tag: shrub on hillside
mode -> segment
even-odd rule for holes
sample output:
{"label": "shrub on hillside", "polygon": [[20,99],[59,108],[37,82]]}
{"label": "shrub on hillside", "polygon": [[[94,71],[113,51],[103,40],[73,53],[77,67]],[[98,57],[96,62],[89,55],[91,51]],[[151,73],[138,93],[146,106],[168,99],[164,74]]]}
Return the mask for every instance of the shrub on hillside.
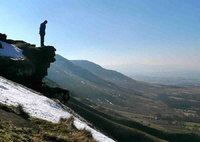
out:
{"label": "shrub on hillside", "polygon": [[24,111],[23,107],[20,105],[18,105],[17,108],[19,112],[19,115],[25,119],[30,119],[30,115],[28,113]]}
{"label": "shrub on hillside", "polygon": [[16,114],[17,112],[16,108],[14,106],[10,106],[6,105],[0,103],[0,109],[5,110],[3,111],[11,112]]}
{"label": "shrub on hillside", "polygon": [[1,109],[8,112],[14,113],[20,116],[25,119],[30,119],[30,115],[26,112],[24,110],[22,106],[20,105],[17,106],[17,107],[10,105],[12,106],[5,105],[0,103],[0,109]]}

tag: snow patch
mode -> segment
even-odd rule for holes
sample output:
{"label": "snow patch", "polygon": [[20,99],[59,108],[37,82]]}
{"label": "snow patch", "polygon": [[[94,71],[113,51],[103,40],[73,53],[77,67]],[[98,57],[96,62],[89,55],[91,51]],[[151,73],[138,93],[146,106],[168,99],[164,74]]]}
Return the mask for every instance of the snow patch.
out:
{"label": "snow patch", "polygon": [[113,105],[114,104],[107,99],[105,99],[109,104]]}
{"label": "snow patch", "polygon": [[85,82],[83,81],[80,82],[83,84],[85,84]]}
{"label": "snow patch", "polygon": [[15,58],[24,58],[23,53],[22,55],[22,50],[15,46],[7,43],[5,42],[0,41],[0,42],[2,46],[2,48],[0,48],[0,56],[3,56]]}
{"label": "snow patch", "polygon": [[[23,106],[24,110],[30,114],[30,116],[38,118],[57,123],[60,119],[61,117],[64,118],[68,118],[72,115],[61,107],[61,106],[52,100],[46,97],[26,89],[18,85],[0,77],[0,102],[8,105],[12,105],[16,106],[20,104],[21,105]],[[80,130],[83,129],[90,131],[94,139],[99,142],[115,142],[115,141],[101,133],[92,128],[86,124],[86,123],[75,117],[74,118],[74,124],[76,128]]]}

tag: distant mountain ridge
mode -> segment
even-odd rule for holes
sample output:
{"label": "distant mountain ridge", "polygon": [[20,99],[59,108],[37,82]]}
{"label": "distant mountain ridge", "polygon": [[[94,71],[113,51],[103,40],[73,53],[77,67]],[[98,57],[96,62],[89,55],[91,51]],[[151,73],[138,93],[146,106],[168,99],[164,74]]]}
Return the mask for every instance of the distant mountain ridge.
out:
{"label": "distant mountain ridge", "polygon": [[[182,141],[180,142],[198,141],[199,137],[196,135],[187,134],[171,134],[171,129],[176,132],[178,124],[183,130],[183,125],[188,125],[188,122],[194,122],[193,130],[190,131],[197,133],[200,131],[196,122],[200,122],[200,104],[200,100],[198,90],[190,90],[183,88],[177,88],[151,84],[134,80],[118,72],[106,69],[96,64],[89,61],[70,61],[59,55],[54,58],[55,52],[53,52],[52,62],[54,61],[48,71],[48,76],[44,78],[47,73],[47,69],[50,65],[51,62],[45,65],[44,74],[40,80],[41,84],[41,93],[54,100],[45,99],[41,99],[42,96],[34,91],[29,92],[25,87],[20,89],[20,85],[16,88],[15,83],[10,82],[2,79],[0,84],[1,96],[0,102],[7,104],[21,104],[32,115],[41,118],[45,118],[50,121],[54,119],[58,123],[58,117],[62,115],[66,116],[68,111],[73,113],[73,111],[77,112],[78,114],[89,121],[91,126],[93,125],[100,130],[108,134],[109,138],[104,136],[100,133],[97,134],[95,130],[88,129],[92,134],[93,137],[99,141],[109,141],[110,137],[114,138],[120,142],[131,141],[139,141],[137,142],[147,141],[158,142],[168,140],[173,142]],[[28,59],[34,62],[36,67],[41,70],[42,61],[50,57],[49,52],[38,53],[33,51],[40,50],[46,50],[48,47],[37,48],[24,42],[8,40],[9,43],[14,43],[26,52],[23,51],[23,55],[26,55],[24,59]],[[19,73],[13,72],[13,75],[21,74],[22,78],[24,74],[23,75],[16,63],[8,65],[19,71]],[[69,101],[65,100],[68,95],[68,90],[60,88],[61,87],[68,88],[71,93],[71,98]],[[9,72],[10,70],[7,65],[1,65],[7,62],[2,60],[0,69],[6,68]],[[170,132],[166,132],[157,127],[157,122],[162,127],[167,128]],[[33,81],[39,73],[35,75],[33,75],[33,79],[28,80],[35,85],[39,85]],[[85,126],[80,123],[75,119],[76,127]],[[65,105],[69,106],[73,110],[64,111]],[[173,124],[174,121],[179,121],[182,123],[176,123],[174,129]],[[187,111],[192,114],[192,116],[184,115]],[[26,73],[33,73],[27,71],[22,69]],[[28,52],[29,47],[33,52]],[[21,78],[16,79],[17,83]],[[51,86],[52,88],[48,87],[47,84]],[[2,49],[6,49],[4,45]],[[24,67],[23,63],[20,67]],[[59,108],[58,104],[62,105]],[[155,123],[156,125],[150,125]],[[26,86],[27,81],[25,81]]]}
{"label": "distant mountain ridge", "polygon": [[166,105],[162,102],[158,102],[158,96],[160,92],[166,88],[159,86],[153,85],[146,83],[137,81],[130,78],[122,74],[115,71],[105,69],[100,66],[88,61],[70,61],[59,55],[56,55],[56,60],[51,66],[48,72],[48,79],[55,81],[59,85],[70,90],[73,97],[74,96],[91,101],[92,102],[99,105],[104,105],[102,106],[110,108],[118,109],[125,112],[131,110],[130,113],[137,112],[143,113],[156,114],[157,112],[153,110],[155,109],[154,106],[159,106],[159,110],[160,109],[166,110]]}
{"label": "distant mountain ridge", "polygon": [[96,64],[92,62],[85,60],[70,60],[72,63],[81,67],[84,69],[88,70],[97,76],[103,79],[114,83],[125,88],[129,89],[133,89],[133,85],[136,88],[142,89],[146,88],[153,87],[153,85],[143,82],[137,81],[123,74],[116,71],[112,70],[105,69],[99,65]]}
{"label": "distant mountain ridge", "polygon": [[[108,86],[112,88],[116,88],[116,86],[115,85],[100,78],[87,70],[80,67],[72,63],[68,60],[59,55],[56,55],[56,62],[52,64],[50,70],[49,68],[48,78],[49,78],[54,81],[59,85],[63,87],[69,88],[72,92],[72,93],[80,96],[89,97],[90,99],[96,96],[96,97],[104,95],[108,95],[109,94],[104,92],[103,93],[102,88],[108,88]],[[88,93],[93,93],[93,95],[88,95]]]}
{"label": "distant mountain ridge", "polygon": [[[187,131],[187,128],[183,128],[181,123],[179,124],[173,125],[171,121],[177,120],[183,122],[194,122],[196,123],[200,121],[200,106],[199,108],[200,100],[200,94],[199,96],[200,89],[196,88],[190,88],[152,84],[135,80],[128,77],[118,72],[106,69],[96,64],[89,61],[81,60],[73,60],[71,61],[59,55],[56,55],[56,60],[51,66],[48,72],[48,78],[53,81],[60,86],[69,89],[73,98],[75,97],[79,101],[96,110],[104,113],[118,117],[119,116],[133,120],[139,120],[141,123],[146,122],[154,123],[160,126],[170,130],[176,132],[177,128],[182,131],[183,129]],[[189,115],[184,112],[191,112],[192,109],[193,114]],[[77,103],[74,107],[74,109],[77,108]],[[82,110],[79,111],[82,113]]]}
{"label": "distant mountain ridge", "polygon": [[68,60],[59,55],[57,55],[56,57],[57,65],[58,63],[61,67],[62,66],[63,69],[67,70],[72,73],[73,73],[78,76],[83,77],[81,78],[86,79],[99,85],[106,83],[106,82],[97,76],[96,76],[87,70],[83,68],[82,70],[79,66],[76,66],[76,65],[72,63]]}

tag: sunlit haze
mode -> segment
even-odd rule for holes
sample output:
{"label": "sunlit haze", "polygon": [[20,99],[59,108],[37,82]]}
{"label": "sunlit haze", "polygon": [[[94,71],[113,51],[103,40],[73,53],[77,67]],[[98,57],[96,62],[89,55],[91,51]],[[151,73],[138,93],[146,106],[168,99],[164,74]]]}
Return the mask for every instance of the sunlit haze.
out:
{"label": "sunlit haze", "polygon": [[0,32],[8,34],[8,38],[17,39],[22,39],[28,42],[39,45],[39,24],[48,19],[46,39],[46,44],[55,46],[57,53],[68,59],[77,59],[88,60],[96,63],[110,69],[114,69],[130,75],[136,73],[146,73],[167,72],[200,71],[200,1],[198,0],[109,0],[58,0],[54,1],[44,0],[34,0],[30,1],[26,0],[1,0],[0,11]]}

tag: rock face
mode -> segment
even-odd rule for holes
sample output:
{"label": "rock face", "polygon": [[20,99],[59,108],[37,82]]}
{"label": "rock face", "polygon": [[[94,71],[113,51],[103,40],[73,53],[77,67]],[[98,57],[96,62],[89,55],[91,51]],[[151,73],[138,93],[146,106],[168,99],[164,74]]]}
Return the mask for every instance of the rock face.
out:
{"label": "rock face", "polygon": [[56,49],[54,47],[50,46],[46,46],[44,47],[37,47],[39,48],[32,47],[26,48],[28,47],[21,47],[22,51],[23,49],[23,55],[27,58],[24,60],[28,60],[31,63],[32,67],[32,74],[29,79],[28,77],[28,83],[29,81],[30,85],[37,88],[42,85],[42,80],[47,74],[47,69],[51,66],[49,65],[55,61],[55,57],[54,59]]}
{"label": "rock face", "polygon": [[50,87],[45,84],[43,84],[42,89],[40,92],[44,94],[48,97],[51,98],[55,98],[59,100],[64,103],[68,101],[69,99],[69,91],[65,89],[57,87],[51,88],[53,87]]}
{"label": "rock face", "polygon": [[25,59],[17,60],[11,58],[5,57],[0,56],[0,71],[1,75],[5,77],[14,81],[33,88],[37,88],[41,86],[42,84],[42,80],[47,74],[47,70],[50,66],[50,62],[51,63],[55,61],[55,57],[54,59],[56,49],[53,47],[52,46],[40,47],[37,48],[28,46],[24,46],[22,47],[18,47],[21,48],[23,50],[23,54],[25,57]]}
{"label": "rock face", "polygon": [[47,75],[47,71],[50,66],[50,64],[54,62],[55,60],[55,53],[56,49],[52,46],[39,47],[35,47],[35,45],[32,45],[23,41],[21,41],[7,40],[5,35],[4,34],[0,34],[0,41],[3,41],[14,45],[23,50],[24,59],[18,59],[1,56],[0,57],[0,76],[2,76],[13,81],[38,91],[49,97],[59,98],[60,101],[62,97],[66,99],[64,100],[68,100],[69,96],[69,91],[64,89],[58,88],[53,88],[49,87],[42,82],[43,78]]}

